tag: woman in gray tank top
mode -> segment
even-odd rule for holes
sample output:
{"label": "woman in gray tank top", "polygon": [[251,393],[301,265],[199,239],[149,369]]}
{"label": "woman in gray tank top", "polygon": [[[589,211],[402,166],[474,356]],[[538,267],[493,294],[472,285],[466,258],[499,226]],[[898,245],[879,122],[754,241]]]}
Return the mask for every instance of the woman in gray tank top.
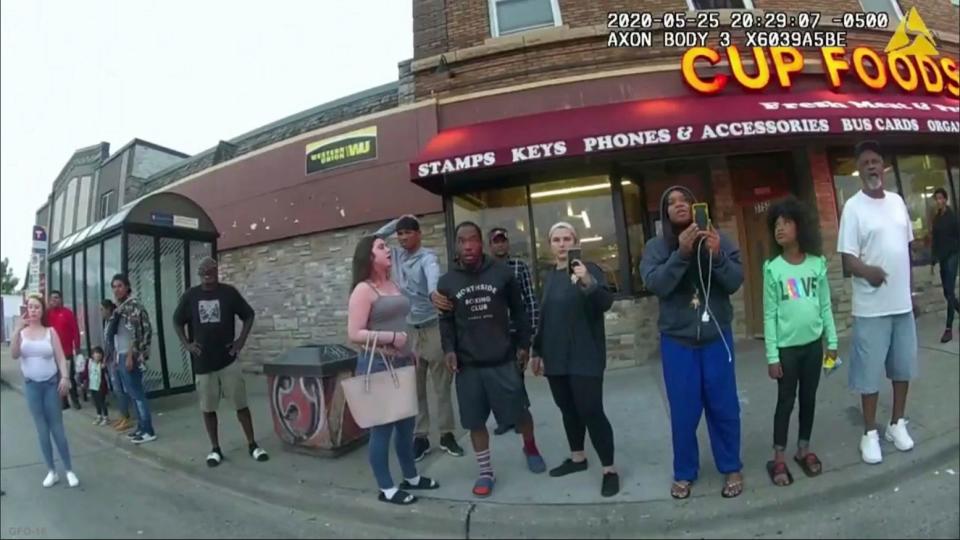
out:
{"label": "woman in gray tank top", "polygon": [[[371,372],[385,371],[384,356],[396,367],[408,365],[412,360],[411,346],[406,331],[406,317],[410,309],[410,302],[390,279],[391,261],[390,251],[383,239],[373,236],[361,238],[356,248],[353,259],[353,278],[348,310],[348,338],[353,343],[365,347],[376,338],[377,351],[364,349],[358,358],[357,373],[365,373],[372,362]],[[380,491],[379,501],[408,506],[418,500],[407,491],[439,488],[439,484],[433,480],[419,475],[414,462],[413,443],[415,416],[370,428],[369,461]],[[397,457],[402,469],[404,480],[398,485],[394,483],[389,467],[389,444],[396,431],[395,446]]]}

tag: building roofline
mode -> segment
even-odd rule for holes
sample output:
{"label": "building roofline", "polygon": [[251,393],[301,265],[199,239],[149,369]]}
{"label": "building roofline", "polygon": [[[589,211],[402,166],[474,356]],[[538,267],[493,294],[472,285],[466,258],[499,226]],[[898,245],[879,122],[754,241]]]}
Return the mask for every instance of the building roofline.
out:
{"label": "building roofline", "polygon": [[142,146],[147,147],[183,158],[185,159],[191,157],[191,155],[138,138],[134,138],[117,150],[101,163],[101,165],[105,165],[113,160],[131,147],[136,146]]}
{"label": "building roofline", "polygon": [[259,135],[263,133],[303,119],[323,111],[335,109],[353,102],[375,95],[384,93],[389,90],[399,90],[399,81],[391,81],[391,82],[367,89],[330,101],[288,116],[275,121],[228,140],[227,142],[234,144],[240,143],[245,139]]}
{"label": "building roofline", "polygon": [[[393,81],[382,85],[366,89],[319,105],[283,118],[225,141],[231,144],[240,144],[245,140],[296,122],[327,110],[332,110],[363,99],[392,90],[399,90],[399,81]],[[155,179],[196,161],[216,152],[217,146],[214,146],[167,167],[151,175],[145,180],[148,184]]]}

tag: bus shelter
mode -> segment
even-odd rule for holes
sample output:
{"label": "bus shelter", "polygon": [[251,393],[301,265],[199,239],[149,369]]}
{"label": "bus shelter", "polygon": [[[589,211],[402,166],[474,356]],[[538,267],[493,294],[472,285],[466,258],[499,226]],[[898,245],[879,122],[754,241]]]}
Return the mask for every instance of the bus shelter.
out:
{"label": "bus shelter", "polygon": [[60,290],[65,304],[75,312],[81,333],[81,345],[85,356],[93,346],[103,346],[104,332],[100,306],[105,297],[114,300],[111,285],[112,276],[124,272],[130,280],[133,294],[148,310],[153,329],[153,336],[144,383],[149,396],[154,397],[193,391],[195,387],[191,356],[181,344],[172,326],[172,316],[180,298],[187,288],[197,284],[197,265],[204,256],[215,256],[218,233],[212,220],[200,206],[183,195],[164,192],[145,196],[122,207],[114,214],[66,237],[54,245],[48,258],[47,291]]}

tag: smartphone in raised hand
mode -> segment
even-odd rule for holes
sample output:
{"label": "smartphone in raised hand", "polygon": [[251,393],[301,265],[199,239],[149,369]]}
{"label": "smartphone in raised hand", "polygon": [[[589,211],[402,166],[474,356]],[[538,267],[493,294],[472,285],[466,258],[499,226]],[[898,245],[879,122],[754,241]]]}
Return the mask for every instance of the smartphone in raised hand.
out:
{"label": "smartphone in raised hand", "polygon": [[571,276],[573,274],[574,266],[574,261],[582,261],[582,251],[578,248],[568,250],[567,254],[568,264],[568,272]]}
{"label": "smartphone in raised hand", "polygon": [[692,205],[694,220],[700,230],[703,231],[707,231],[710,223],[709,211],[707,203],[696,203]]}

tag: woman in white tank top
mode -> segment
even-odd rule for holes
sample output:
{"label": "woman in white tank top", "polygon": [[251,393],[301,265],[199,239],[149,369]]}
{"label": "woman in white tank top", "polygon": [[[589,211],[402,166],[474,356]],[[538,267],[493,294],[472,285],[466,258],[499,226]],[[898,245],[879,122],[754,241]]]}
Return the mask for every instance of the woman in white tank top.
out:
{"label": "woman in white tank top", "polygon": [[65,468],[69,487],[76,487],[80,483],[73,471],[62,416],[61,399],[70,389],[69,371],[60,341],[55,331],[46,324],[45,304],[39,295],[31,295],[28,299],[25,320],[21,320],[14,331],[11,350],[13,358],[19,361],[25,382],[24,393],[38,433],[41,450],[49,472],[42,483],[43,487],[51,487],[60,480],[55,468],[51,438],[56,445]]}

